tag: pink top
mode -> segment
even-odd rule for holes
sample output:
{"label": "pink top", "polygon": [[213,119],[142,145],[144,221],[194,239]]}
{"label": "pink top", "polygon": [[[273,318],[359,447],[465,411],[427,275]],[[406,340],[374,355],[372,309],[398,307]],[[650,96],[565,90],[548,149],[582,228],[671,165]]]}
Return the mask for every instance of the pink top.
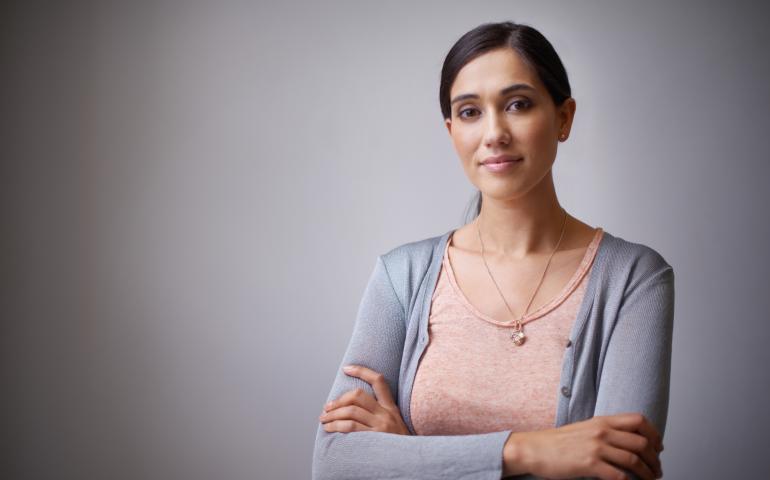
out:
{"label": "pink top", "polygon": [[466,298],[457,284],[448,255],[449,239],[444,254],[442,266],[432,300],[429,319],[429,343],[419,362],[413,386],[410,407],[413,426],[417,435],[454,435],[493,432],[502,430],[531,431],[554,427],[562,363],[572,325],[580,306],[603,230],[598,228],[578,268],[560,294],[546,304],[525,316],[523,320],[526,343],[516,347],[510,337],[513,328],[511,324],[495,320],[476,309]]}

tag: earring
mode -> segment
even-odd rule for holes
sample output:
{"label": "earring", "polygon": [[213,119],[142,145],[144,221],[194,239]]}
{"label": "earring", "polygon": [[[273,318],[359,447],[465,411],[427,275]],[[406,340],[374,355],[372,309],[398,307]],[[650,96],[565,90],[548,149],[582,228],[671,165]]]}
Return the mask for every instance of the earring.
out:
{"label": "earring", "polygon": [[567,137],[565,133],[564,135],[563,133],[559,136],[559,140],[561,141],[565,141]]}

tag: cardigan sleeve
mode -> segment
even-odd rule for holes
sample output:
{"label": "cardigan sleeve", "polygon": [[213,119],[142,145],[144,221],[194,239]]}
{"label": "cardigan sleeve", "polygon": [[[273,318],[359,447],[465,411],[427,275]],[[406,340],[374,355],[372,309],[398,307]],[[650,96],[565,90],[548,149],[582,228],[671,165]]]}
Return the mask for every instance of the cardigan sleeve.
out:
{"label": "cardigan sleeve", "polygon": [[[315,440],[312,467],[313,480],[376,479],[434,479],[499,480],[502,476],[502,449],[511,430],[470,435],[428,436],[404,435],[371,431],[349,432],[326,432],[319,421]],[[361,365],[383,374],[391,390],[394,399],[398,399],[397,388],[405,338],[405,311],[395,291],[383,258],[379,255],[359,306],[352,335],[334,381],[327,401],[337,398],[344,393],[359,387],[374,397],[373,388],[365,381],[345,374],[340,367],[350,364]]]}
{"label": "cardigan sleeve", "polygon": [[[620,305],[615,325],[608,344],[600,375],[594,415],[607,415],[632,412],[642,413],[655,427],[663,437],[665,431],[668,407],[674,312],[674,271],[657,252],[650,250],[640,274],[632,276],[627,285]],[[626,471],[630,478],[639,479],[633,472]]]}

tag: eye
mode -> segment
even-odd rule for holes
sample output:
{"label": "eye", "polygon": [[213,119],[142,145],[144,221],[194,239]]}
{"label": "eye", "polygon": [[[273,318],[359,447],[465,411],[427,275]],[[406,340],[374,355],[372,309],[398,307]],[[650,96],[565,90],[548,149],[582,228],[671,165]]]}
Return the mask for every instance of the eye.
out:
{"label": "eye", "polygon": [[520,99],[514,101],[509,104],[509,107],[514,106],[513,110],[518,111],[526,110],[526,109],[530,108],[532,104],[529,100],[524,99]]}
{"label": "eye", "polygon": [[463,118],[470,118],[474,115],[470,115],[470,113],[475,112],[477,112],[477,109],[470,107],[468,108],[464,108],[458,111],[458,117]]}

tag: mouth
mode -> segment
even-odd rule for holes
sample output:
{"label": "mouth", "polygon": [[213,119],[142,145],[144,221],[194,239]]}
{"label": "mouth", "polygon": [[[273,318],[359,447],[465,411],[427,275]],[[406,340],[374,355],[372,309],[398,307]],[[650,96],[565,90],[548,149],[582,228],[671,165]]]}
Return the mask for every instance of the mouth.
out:
{"label": "mouth", "polygon": [[489,157],[483,160],[480,164],[487,170],[493,173],[497,173],[506,171],[523,162],[523,157],[516,157],[508,155],[500,155],[502,156]]}
{"label": "mouth", "polygon": [[486,165],[502,164],[503,163],[518,162],[524,159],[521,157],[517,157],[510,155],[499,155],[497,156],[492,156],[488,157],[481,162],[481,164]]}

